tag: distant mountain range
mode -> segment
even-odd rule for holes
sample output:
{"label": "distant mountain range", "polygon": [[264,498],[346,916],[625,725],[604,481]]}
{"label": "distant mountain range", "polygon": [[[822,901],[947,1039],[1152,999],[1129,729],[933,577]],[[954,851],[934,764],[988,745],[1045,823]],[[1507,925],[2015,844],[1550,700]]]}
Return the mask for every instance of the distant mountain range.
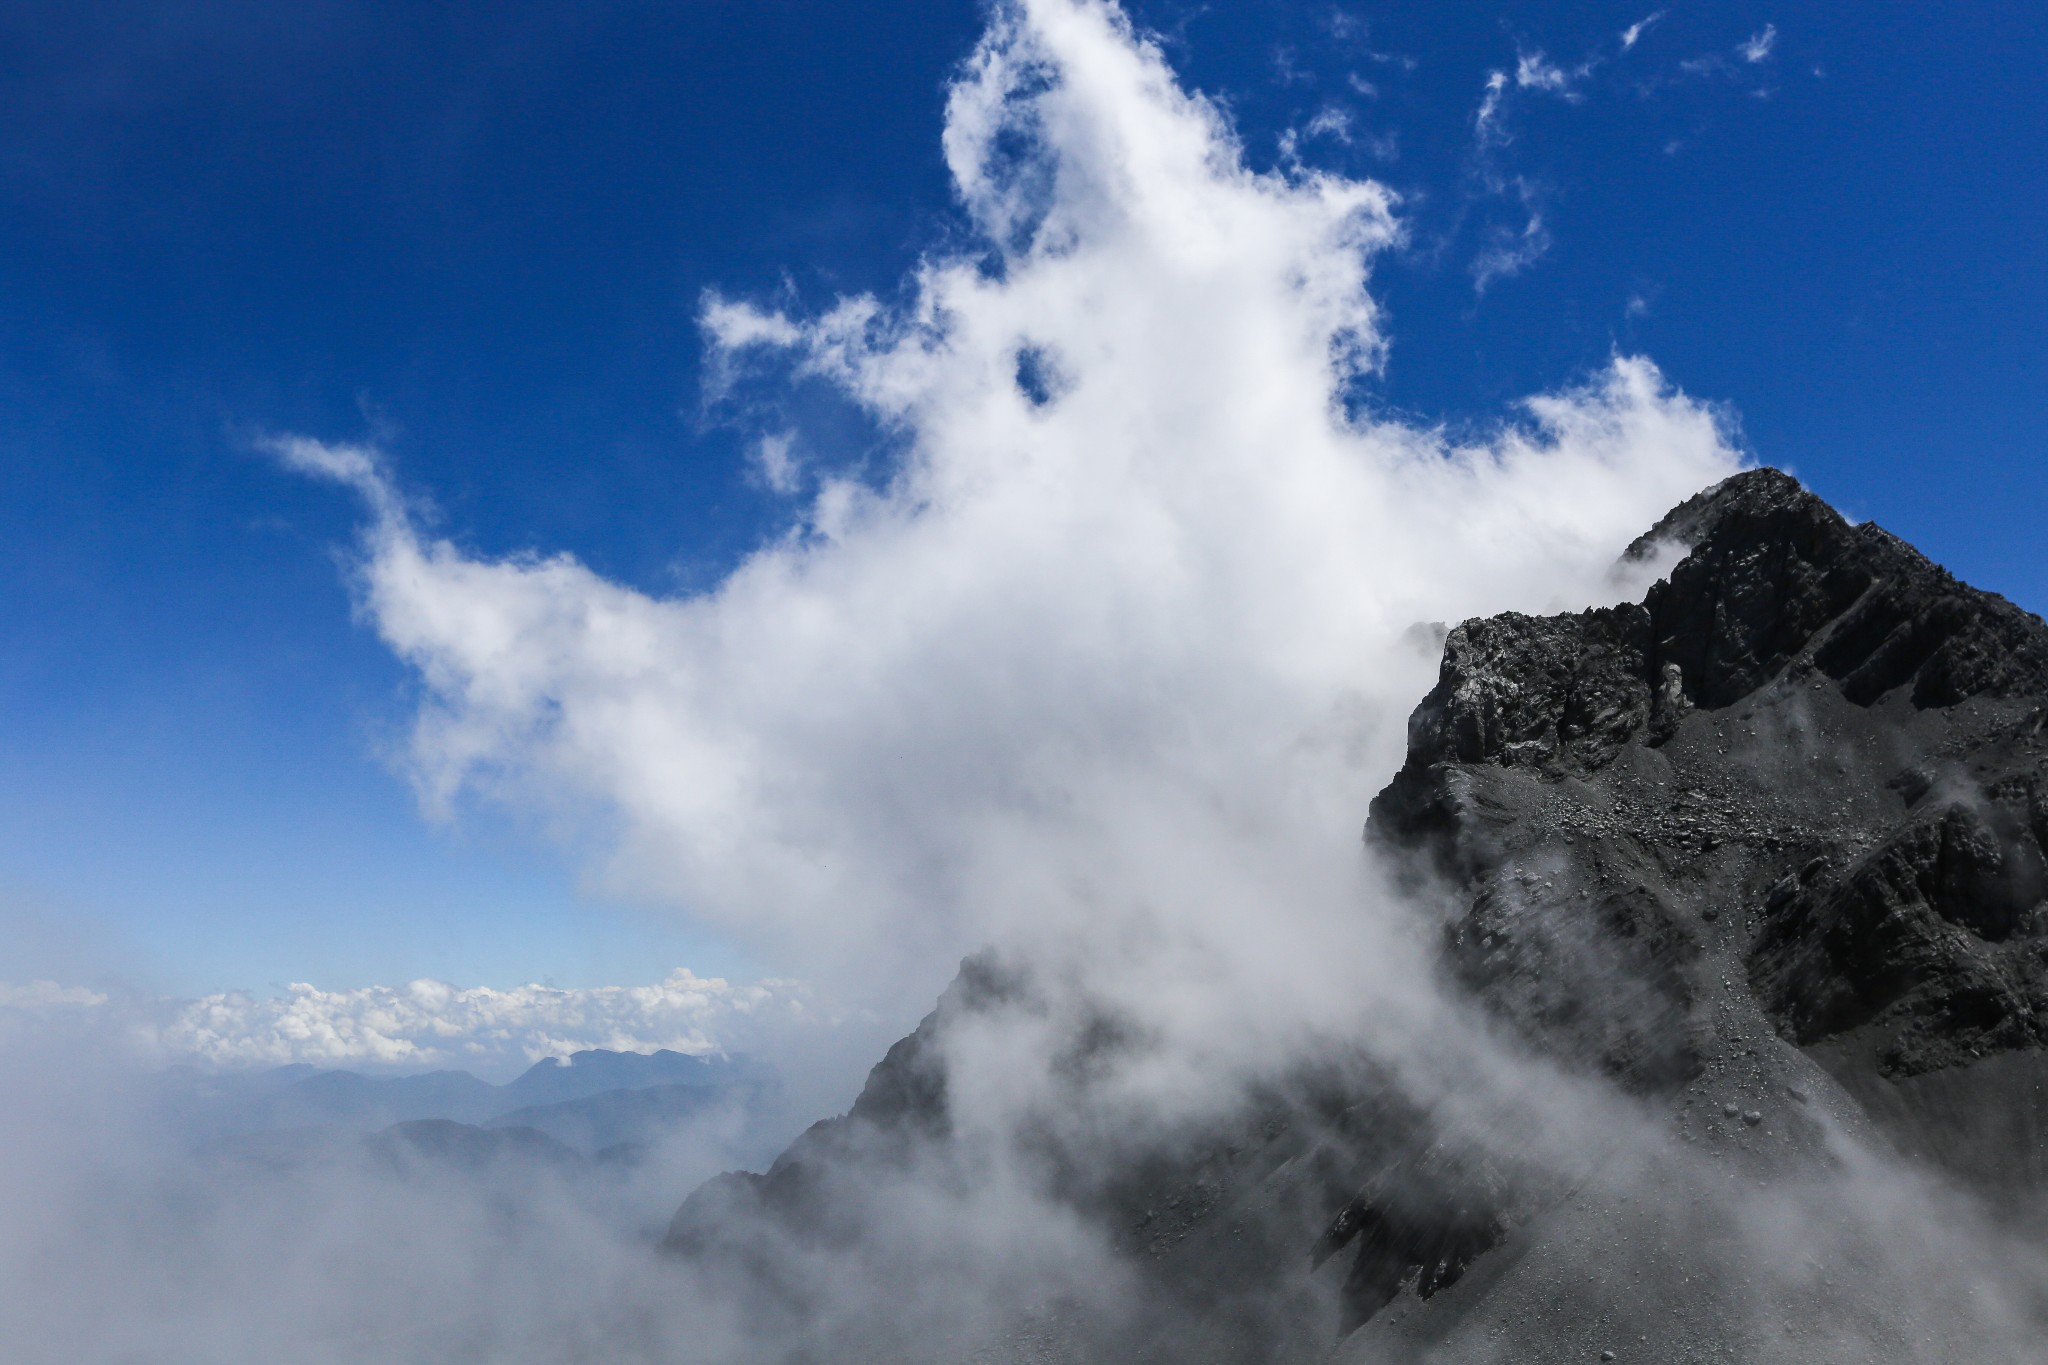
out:
{"label": "distant mountain range", "polygon": [[[668,1050],[646,1054],[593,1049],[538,1062],[512,1081],[499,1086],[457,1069],[388,1077],[295,1064],[261,1071],[209,1074],[182,1068],[166,1074],[160,1094],[160,1111],[195,1146],[227,1142],[245,1148],[265,1134],[298,1134],[334,1138],[378,1134],[404,1124],[407,1132],[447,1132],[443,1124],[478,1129],[529,1129],[583,1155],[652,1142],[677,1124],[721,1105],[756,1101],[773,1082],[766,1069],[744,1057],[694,1056]],[[479,1150],[489,1145],[478,1139],[447,1139]]]}

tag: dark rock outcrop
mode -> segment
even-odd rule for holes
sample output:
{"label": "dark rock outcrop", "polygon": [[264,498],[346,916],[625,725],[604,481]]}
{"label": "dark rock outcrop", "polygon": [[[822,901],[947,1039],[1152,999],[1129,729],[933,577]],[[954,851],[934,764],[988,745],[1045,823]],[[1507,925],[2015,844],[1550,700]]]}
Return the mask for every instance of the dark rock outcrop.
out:
{"label": "dark rock outcrop", "polygon": [[[1679,539],[1688,553],[1642,603],[1541,620],[1510,615],[1466,624],[1450,633],[1439,682],[1415,713],[1408,762],[1371,809],[1374,838],[1414,851],[1473,889],[1473,911],[1453,937],[1452,954],[1483,987],[1505,977],[1532,991],[1571,995],[1573,969],[1537,952],[1548,936],[1576,930],[1618,960],[1592,964],[1599,975],[1659,984],[1674,1025],[1691,1001],[1681,975],[1708,918],[1661,908],[1703,897],[1755,932],[1744,963],[1771,1021],[1797,1042],[1871,1051],[1885,1074],[1907,1074],[2048,1040],[2040,909],[2048,888],[2041,732],[2048,719],[2048,626],[2001,598],[1966,587],[1879,527],[1851,525],[1783,474],[1759,469],[1680,506],[1629,553]],[[1570,866],[1568,884],[1593,913],[1522,915],[1527,931],[1508,934],[1499,902],[1525,906],[1512,871],[1544,855]],[[1503,966],[1469,947],[1475,936],[1542,958]],[[1539,1002],[1519,1010],[1530,1024],[1551,1023]]]}

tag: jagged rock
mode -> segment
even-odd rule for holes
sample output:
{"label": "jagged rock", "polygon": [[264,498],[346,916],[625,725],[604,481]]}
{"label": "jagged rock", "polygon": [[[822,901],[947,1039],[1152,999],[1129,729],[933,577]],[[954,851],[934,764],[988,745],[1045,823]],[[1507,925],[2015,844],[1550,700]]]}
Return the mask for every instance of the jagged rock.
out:
{"label": "jagged rock", "polygon": [[[1658,909],[1598,928],[1589,916],[1533,913],[1520,895],[1513,933],[1497,907],[1512,890],[1500,870],[1554,849],[1532,817],[1547,800],[1596,836],[1566,860],[1594,907],[1607,907],[1630,869],[1652,872],[1629,893],[1660,908],[1696,895],[1698,883],[1765,880],[1748,970],[1772,1019],[1803,1044],[1873,1027],[1890,1030],[1878,1052],[1885,1073],[1904,1074],[2042,1040],[2038,910],[2048,889],[2048,826],[2037,750],[2048,687],[2048,626],[2000,598],[1964,586],[1877,526],[1854,526],[1778,471],[1754,470],[1686,502],[1629,549],[1638,559],[1675,540],[1688,551],[1641,604],[1544,619],[1510,615],[1462,624],[1449,634],[1439,681],[1414,714],[1408,763],[1372,806],[1372,837],[1415,850],[1472,888],[1472,908],[1451,946],[1454,958],[1476,933],[1508,941],[1465,971],[1537,1031],[1556,1033],[1547,998],[1573,998],[1573,968],[1549,949],[1560,935],[1580,937],[1581,975],[1657,980],[1673,1012],[1690,1008],[1684,972],[1695,916]],[[1720,785],[1745,809],[1679,796]],[[1696,865],[1726,844],[1742,856]],[[1921,809],[1944,780],[1950,795]],[[1621,960],[1646,943],[1648,962]],[[1872,763],[1894,765],[1874,782]]]}

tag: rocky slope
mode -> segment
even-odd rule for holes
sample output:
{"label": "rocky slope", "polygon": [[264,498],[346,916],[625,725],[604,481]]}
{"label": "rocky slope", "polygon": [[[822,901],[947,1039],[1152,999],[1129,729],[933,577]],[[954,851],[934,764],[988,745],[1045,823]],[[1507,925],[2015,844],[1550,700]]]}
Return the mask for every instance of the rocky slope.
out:
{"label": "rocky slope", "polygon": [[[1503,1033],[1573,1073],[1609,1078],[1670,1145],[1618,1176],[1604,1157],[1570,1179],[1520,1166],[1512,1149],[1417,1106],[1364,1055],[1300,1066],[1215,1127],[1084,1164],[1047,1151],[1047,1187],[1138,1266],[1148,1308],[1117,1321],[1045,1321],[1002,1332],[979,1359],[1252,1360],[1367,1360],[2008,1359],[2018,1338],[1941,1285],[1859,1206],[1918,1177],[1863,1174],[1892,1155],[1970,1190],[2009,1224],[2029,1220],[2048,1160],[2048,625],[1995,596],[1970,589],[1876,526],[1853,526],[1784,474],[1757,469],[1675,508],[1628,556],[1680,556],[1642,602],[1570,615],[1472,620],[1448,632],[1439,681],[1412,716],[1407,763],[1372,805],[1366,836],[1444,909],[1443,972]],[[936,1039],[1032,997],[1030,976],[991,958],[970,963],[933,1015],[878,1066],[850,1114],[814,1128],[763,1175],[724,1176],[678,1211],[668,1246],[744,1288],[756,1313],[800,1324],[814,1299],[791,1264],[791,1247],[861,1248],[872,1191],[949,1155],[948,1086]],[[1777,1199],[1804,1228],[1802,1269],[1769,1266],[1753,1209]],[[864,1344],[856,1333],[835,1340],[837,1358],[892,1358],[886,1334]],[[821,1348],[793,1327],[786,1354],[809,1359]],[[1109,1044],[1077,1025],[1074,1055]]]}
{"label": "rocky slope", "polygon": [[[2005,1053],[2035,1054],[2048,1039],[2048,940],[2040,913],[2048,885],[2044,741],[2048,741],[2048,627],[2003,599],[1968,588],[1874,525],[1853,527],[1782,474],[1763,469],[1734,479],[1675,510],[1630,553],[1676,538],[1691,550],[1641,604],[1541,620],[1510,615],[1466,624],[1449,635],[1440,681],[1413,716],[1408,764],[1372,806],[1373,836],[1422,854],[1471,893],[1446,949],[1459,975],[1534,1031],[1569,1035],[1565,1046],[1600,1050],[1609,1066],[1653,1086],[1699,1071],[1715,1038],[1736,1028],[1793,1042],[1862,1097],[1914,1092],[1913,1078]],[[1556,1002],[1584,998],[1572,976],[1593,964],[1550,943],[1583,903],[1602,951],[1627,959],[1641,996],[1565,1020]]]}

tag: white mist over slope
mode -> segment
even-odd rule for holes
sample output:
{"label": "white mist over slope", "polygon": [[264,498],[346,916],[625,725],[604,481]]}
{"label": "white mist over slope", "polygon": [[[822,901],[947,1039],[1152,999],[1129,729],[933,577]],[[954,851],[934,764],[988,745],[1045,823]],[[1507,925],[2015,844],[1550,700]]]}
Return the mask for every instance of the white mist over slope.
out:
{"label": "white mist over slope", "polygon": [[[481,559],[427,533],[379,451],[294,437],[273,443],[287,464],[355,487],[370,510],[357,577],[362,615],[426,684],[410,757],[429,804],[466,793],[607,828],[613,884],[736,934],[776,969],[902,1024],[924,1012],[963,954],[995,943],[1038,977],[1039,1004],[959,1027],[946,1039],[951,1115],[977,1165],[871,1191],[873,1241],[857,1266],[785,1251],[820,1287],[823,1334],[918,1285],[911,1336],[937,1343],[1016,1300],[1113,1283],[1105,1248],[1034,1191],[1033,1132],[1097,1152],[1237,1102],[1244,1085],[1333,1038],[1366,1045],[1439,1103],[1471,1104],[1475,1127],[1528,1127],[1544,1081],[1485,1051],[1436,998],[1417,919],[1379,884],[1358,839],[1368,801],[1399,764],[1407,715],[1436,673],[1437,624],[1510,608],[1547,612],[1616,598],[1615,556],[1665,510],[1740,464],[1712,413],[1673,391],[1647,361],[1623,358],[1573,391],[1537,397],[1479,444],[1371,414],[1371,383],[1390,345],[1368,286],[1372,257],[1399,237],[1397,207],[1381,187],[1300,169],[1253,173],[1219,109],[1180,88],[1155,48],[1097,0],[1031,0],[1001,7],[950,95],[944,144],[969,232],[925,260],[896,303],[856,296],[805,312],[710,296],[700,314],[720,391],[759,401],[767,482],[792,494],[790,525],[707,593],[662,598],[605,580],[566,555]],[[785,423],[771,395],[819,383],[866,413],[886,453],[864,460]],[[1135,1038],[1085,1109],[1068,1104],[1059,1059],[1098,1011]],[[1529,1147],[1570,1149],[1577,1130],[1534,1125]]]}

